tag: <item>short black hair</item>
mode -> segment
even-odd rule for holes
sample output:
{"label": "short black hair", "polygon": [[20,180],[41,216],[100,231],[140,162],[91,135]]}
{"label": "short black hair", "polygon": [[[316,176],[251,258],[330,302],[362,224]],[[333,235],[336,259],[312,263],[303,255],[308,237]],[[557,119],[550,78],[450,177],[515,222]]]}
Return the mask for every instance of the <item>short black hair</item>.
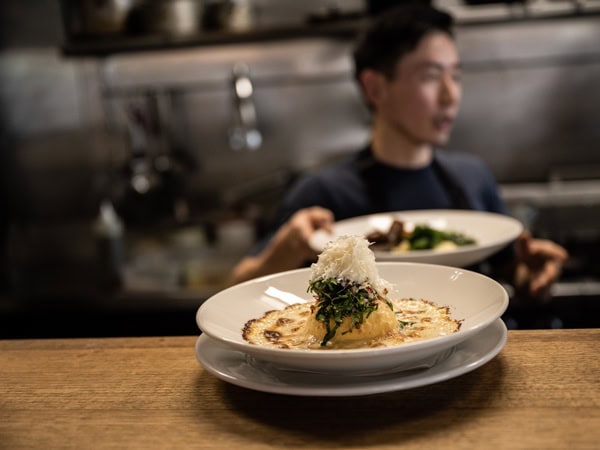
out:
{"label": "short black hair", "polygon": [[403,55],[415,49],[423,37],[432,32],[442,32],[454,38],[453,27],[454,21],[451,15],[424,2],[408,2],[404,5],[395,7],[381,13],[368,27],[359,39],[353,53],[355,74],[357,79],[362,71],[369,67],[382,73],[389,79],[393,78],[396,64]]}

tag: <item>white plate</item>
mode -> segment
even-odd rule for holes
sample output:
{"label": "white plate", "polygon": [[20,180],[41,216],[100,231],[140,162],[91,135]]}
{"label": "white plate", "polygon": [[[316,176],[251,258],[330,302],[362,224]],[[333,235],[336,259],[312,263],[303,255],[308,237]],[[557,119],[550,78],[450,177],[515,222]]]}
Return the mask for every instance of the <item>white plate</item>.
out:
{"label": "white plate", "polygon": [[466,210],[422,210],[418,211],[402,211],[356,217],[351,219],[343,220],[335,223],[332,234],[320,230],[312,234],[310,245],[320,253],[328,242],[342,235],[354,235],[365,236],[373,231],[388,231],[394,219],[401,220],[409,226],[420,224],[425,224],[440,230],[459,232],[475,239],[477,244],[459,247],[451,250],[415,250],[407,252],[397,253],[382,251],[375,251],[376,259],[380,261],[400,261],[450,265],[458,267],[465,267],[482,261],[495,253],[519,236],[523,229],[521,222],[509,216],[486,212]]}
{"label": "white plate", "polygon": [[308,268],[279,273],[245,282],[224,290],[207,299],[197,311],[196,320],[199,327],[206,335],[234,349],[251,355],[257,359],[300,370],[343,373],[384,371],[425,359],[457,344],[479,332],[500,317],[508,306],[508,296],[504,288],[492,279],[471,271],[446,266],[415,263],[381,262],[376,264],[380,277],[395,285],[390,293],[391,298],[413,298],[430,300],[440,306],[449,306],[451,317],[462,321],[460,330],[449,335],[387,347],[335,350],[337,349],[309,350],[271,348],[251,344],[243,339],[242,330],[249,320],[261,317],[265,312],[275,309],[282,309],[292,301],[313,301],[306,289],[312,272]]}
{"label": "white plate", "polygon": [[497,319],[494,323],[471,338],[459,344],[454,348],[454,352],[443,361],[426,370],[391,373],[375,376],[364,377],[296,372],[257,365],[245,354],[210,338],[204,334],[199,337],[196,344],[196,356],[201,365],[210,373],[222,380],[235,385],[264,392],[303,396],[352,396],[367,395],[409,389],[444,381],[472,371],[488,362],[500,352],[507,340],[507,330],[502,319]]}

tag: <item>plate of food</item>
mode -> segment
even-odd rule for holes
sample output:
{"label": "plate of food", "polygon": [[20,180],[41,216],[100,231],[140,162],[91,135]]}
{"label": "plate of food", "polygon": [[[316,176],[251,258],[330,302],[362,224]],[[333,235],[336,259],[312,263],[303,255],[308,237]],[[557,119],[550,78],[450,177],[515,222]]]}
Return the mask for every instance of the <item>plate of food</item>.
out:
{"label": "plate of food", "polygon": [[459,267],[466,267],[480,262],[499,251],[517,238],[523,230],[522,223],[512,217],[495,213],[467,210],[417,210],[413,211],[402,211],[362,216],[336,222],[331,233],[320,230],[314,233],[309,243],[316,251],[321,252],[327,243],[342,235],[359,235],[368,239],[378,261],[393,261],[418,262],[449,265]]}
{"label": "plate of food", "polygon": [[282,272],[247,281],[224,290],[207,299],[198,309],[195,319],[201,331],[210,338],[255,360],[289,370],[334,374],[373,375],[433,365],[443,353],[479,332],[501,317],[508,305],[508,293],[498,282],[478,273],[448,266],[405,262],[377,262],[367,240],[357,236],[343,236],[326,245],[317,262],[308,268]]}

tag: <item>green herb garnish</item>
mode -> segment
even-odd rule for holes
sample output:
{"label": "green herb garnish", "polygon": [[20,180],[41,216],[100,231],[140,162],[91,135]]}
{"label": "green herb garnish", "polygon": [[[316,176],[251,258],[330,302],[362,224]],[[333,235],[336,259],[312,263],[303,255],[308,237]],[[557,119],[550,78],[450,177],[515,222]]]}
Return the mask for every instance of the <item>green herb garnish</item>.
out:
{"label": "green herb garnish", "polygon": [[[308,292],[312,292],[317,300],[317,306],[316,319],[324,323],[326,327],[326,333],[320,345],[325,346],[334,336],[345,318],[350,317],[350,329],[342,334],[350,333],[354,329],[358,329],[363,322],[373,311],[377,310],[378,305],[375,301],[379,296],[375,289],[367,283],[360,284],[346,279],[327,278],[315,280],[309,283]],[[393,309],[391,302],[386,301],[389,307]]]}
{"label": "green herb garnish", "polygon": [[403,329],[404,328],[415,324],[415,322],[405,321],[398,319],[397,322],[398,320],[399,329]]}
{"label": "green herb garnish", "polygon": [[417,225],[408,239],[411,250],[420,250],[433,249],[443,241],[450,241],[459,246],[474,244],[475,240],[460,233],[452,232],[447,232],[439,230],[423,225]]}

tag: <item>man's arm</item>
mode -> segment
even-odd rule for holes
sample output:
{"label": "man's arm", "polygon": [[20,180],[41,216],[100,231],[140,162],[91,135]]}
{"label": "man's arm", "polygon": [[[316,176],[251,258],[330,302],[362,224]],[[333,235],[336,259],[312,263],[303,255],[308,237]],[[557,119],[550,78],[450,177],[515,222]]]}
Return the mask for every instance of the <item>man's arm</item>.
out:
{"label": "man's arm", "polygon": [[307,261],[314,260],[317,256],[317,252],[309,246],[309,240],[312,234],[318,229],[330,230],[334,220],[333,214],[330,210],[319,207],[312,207],[298,210],[287,222],[282,225],[268,244],[257,256],[248,256],[244,258],[234,267],[228,281],[229,286],[257,277],[277,272],[299,268]]}

